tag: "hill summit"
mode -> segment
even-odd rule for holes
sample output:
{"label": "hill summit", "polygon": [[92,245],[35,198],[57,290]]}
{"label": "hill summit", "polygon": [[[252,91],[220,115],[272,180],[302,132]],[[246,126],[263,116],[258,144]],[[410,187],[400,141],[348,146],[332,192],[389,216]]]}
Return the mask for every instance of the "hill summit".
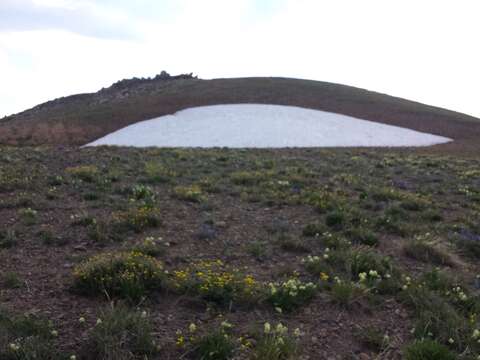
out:
{"label": "hill summit", "polygon": [[0,120],[0,144],[25,145],[84,145],[122,128],[138,122],[172,114],[193,107],[227,104],[261,104],[294,106],[331,112],[450,138],[455,140],[453,144],[441,145],[448,148],[477,149],[480,132],[480,121],[473,117],[463,114],[350,86],[317,81],[285,78],[241,78],[202,80],[192,74],[182,74],[173,76],[164,71],[151,78],[124,79],[94,93],[79,94],[53,100]]}

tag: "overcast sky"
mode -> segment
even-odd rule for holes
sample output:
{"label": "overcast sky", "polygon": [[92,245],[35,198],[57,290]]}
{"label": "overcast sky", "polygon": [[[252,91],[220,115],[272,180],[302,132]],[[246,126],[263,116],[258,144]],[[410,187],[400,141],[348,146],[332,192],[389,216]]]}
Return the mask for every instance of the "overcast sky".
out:
{"label": "overcast sky", "polygon": [[53,98],[83,92],[93,92],[123,78],[154,76],[164,69],[172,74],[192,72],[202,78],[257,76],[281,76],[313,79],[353,85],[463,112],[480,117],[480,20],[480,1],[474,0],[134,0],[0,0],[0,116],[18,112]]}

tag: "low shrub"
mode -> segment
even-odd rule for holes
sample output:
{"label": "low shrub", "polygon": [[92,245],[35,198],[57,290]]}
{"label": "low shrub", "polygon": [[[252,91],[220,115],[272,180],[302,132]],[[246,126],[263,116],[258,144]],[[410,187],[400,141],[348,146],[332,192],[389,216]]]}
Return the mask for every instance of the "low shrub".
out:
{"label": "low shrub", "polygon": [[113,225],[117,227],[124,227],[127,229],[132,230],[138,233],[148,228],[154,228],[160,226],[161,223],[159,210],[153,207],[147,206],[140,206],[142,207],[133,208],[128,211],[114,214]]}
{"label": "low shrub", "polygon": [[132,251],[138,252],[149,256],[156,257],[164,254],[166,250],[166,245],[161,238],[157,239],[153,237],[148,237],[134,246],[133,245]]}
{"label": "low shrub", "polygon": [[367,248],[355,248],[350,251],[347,260],[347,265],[353,278],[356,279],[360,279],[360,273],[365,273],[369,276],[375,276],[383,277],[392,273],[393,267],[390,258],[380,255],[373,251]]}
{"label": "low shrub", "polygon": [[155,198],[155,193],[151,187],[140,184],[132,187],[129,192],[131,196],[131,199],[135,201],[140,200],[146,200],[152,202],[154,202]]}
{"label": "low shrub", "polygon": [[179,199],[182,200],[192,202],[199,203],[205,200],[205,197],[201,189],[198,185],[193,185],[189,186],[178,186],[174,188],[174,196]]}
{"label": "low shrub", "polygon": [[232,325],[226,321],[223,322],[213,330],[208,330],[202,334],[199,334],[200,331],[194,323],[191,323],[186,331],[178,330],[176,336],[177,334],[176,345],[182,348],[190,348],[190,351],[195,359],[210,360],[226,360],[231,359],[236,346],[234,339],[230,333]]}
{"label": "low shrub", "polygon": [[173,272],[173,286],[178,291],[201,296],[205,300],[214,302],[220,305],[229,305],[234,301],[245,302],[249,302],[258,295],[259,285],[255,279],[250,275],[246,275],[242,273],[237,269],[231,269],[225,266],[223,262],[219,260],[213,261],[203,261],[191,264],[190,266],[182,270],[177,270]]}
{"label": "low shrub", "polygon": [[294,277],[283,282],[277,283],[269,283],[269,291],[267,297],[267,301],[271,303],[278,311],[284,311],[289,312],[311,301],[311,300],[315,295],[317,291],[317,286],[311,282],[307,283],[302,282],[299,278]]}
{"label": "low shrub", "polygon": [[297,329],[290,335],[288,328],[280,323],[275,326],[271,326],[269,323],[265,323],[263,333],[258,338],[255,346],[253,350],[253,359],[260,360],[280,360],[295,359],[299,355],[300,349],[298,340],[301,334],[299,329]]}
{"label": "low shrub", "polygon": [[348,230],[345,234],[346,236],[352,243],[374,247],[378,246],[379,242],[379,240],[377,236],[372,232],[364,229],[358,228]]}
{"label": "low shrub", "polygon": [[82,293],[95,295],[104,294],[108,296],[117,296],[133,300],[137,300],[146,295],[149,291],[161,288],[164,282],[165,276],[162,263],[151,257],[136,251],[130,252],[104,253],[96,256],[78,265],[74,270],[74,287]]}

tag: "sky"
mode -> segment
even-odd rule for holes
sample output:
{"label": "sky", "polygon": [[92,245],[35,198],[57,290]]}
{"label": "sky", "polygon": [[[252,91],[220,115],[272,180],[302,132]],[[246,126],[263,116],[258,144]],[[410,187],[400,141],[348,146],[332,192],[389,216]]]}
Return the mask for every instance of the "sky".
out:
{"label": "sky", "polygon": [[135,77],[151,77],[165,70],[172,74],[193,73],[203,79],[252,76],[277,76],[312,79],[346,84],[447,108],[480,117],[480,100],[478,88],[480,81],[480,22],[478,18],[480,3],[476,0],[144,0],[0,0],[0,117],[21,111],[52,99],[77,93],[94,92],[121,79]]}

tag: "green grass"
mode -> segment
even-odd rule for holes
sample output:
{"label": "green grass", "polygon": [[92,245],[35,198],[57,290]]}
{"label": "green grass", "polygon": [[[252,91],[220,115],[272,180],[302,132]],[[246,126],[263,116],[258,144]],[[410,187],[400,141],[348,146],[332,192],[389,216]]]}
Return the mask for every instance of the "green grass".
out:
{"label": "green grass", "polygon": [[56,360],[61,358],[54,347],[54,342],[53,327],[46,321],[37,317],[24,315],[11,315],[0,308],[0,358],[3,360]]}
{"label": "green grass", "polygon": [[435,265],[450,266],[454,266],[454,263],[450,254],[445,251],[440,249],[432,244],[425,241],[416,239],[410,241],[405,245],[404,250],[405,254],[411,258],[422,262],[429,263]]}
{"label": "green grass", "polygon": [[430,340],[423,340],[410,345],[407,347],[404,353],[406,360],[454,360],[458,358],[446,347],[434,341]]}
{"label": "green grass", "polygon": [[86,358],[90,359],[107,360],[139,360],[153,358],[158,351],[154,336],[154,326],[146,311],[139,311],[131,309],[123,305],[117,305],[112,307],[107,308],[99,313],[97,323],[89,333],[87,341],[82,351]]}

